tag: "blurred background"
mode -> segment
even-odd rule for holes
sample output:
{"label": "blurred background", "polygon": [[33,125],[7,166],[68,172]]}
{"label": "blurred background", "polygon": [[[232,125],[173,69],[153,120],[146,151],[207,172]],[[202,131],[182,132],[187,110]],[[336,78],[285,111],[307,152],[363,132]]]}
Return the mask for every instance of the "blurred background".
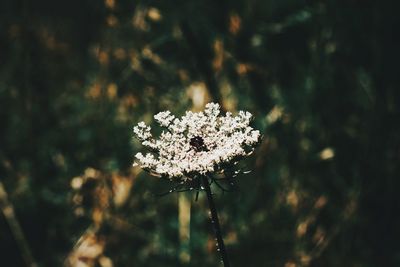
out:
{"label": "blurred background", "polygon": [[254,126],[264,134],[263,142],[254,155],[243,164],[254,172],[237,177],[238,192],[223,194],[215,188],[215,198],[232,266],[278,266],[287,267],[310,266],[400,266],[399,187],[400,138],[399,43],[396,30],[400,27],[397,1],[350,0],[346,1],[244,0],[221,1],[93,0],[2,0],[0,7],[0,265],[5,267],[34,266],[108,267],[133,266],[165,267],[174,266],[218,266],[220,262],[208,218],[207,203],[202,193],[196,203],[191,193],[156,195],[167,191],[173,186],[132,167],[133,155],[143,149],[133,137],[132,127],[141,120],[152,124],[152,114],[167,109],[178,115],[189,109],[200,111],[208,101],[218,102],[228,111],[248,110],[255,115]]}

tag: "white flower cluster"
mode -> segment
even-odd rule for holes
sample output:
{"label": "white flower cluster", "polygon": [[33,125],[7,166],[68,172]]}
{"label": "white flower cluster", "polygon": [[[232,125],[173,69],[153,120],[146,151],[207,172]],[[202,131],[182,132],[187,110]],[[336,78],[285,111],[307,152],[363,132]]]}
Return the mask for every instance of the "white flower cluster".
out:
{"label": "white flower cluster", "polygon": [[138,165],[146,170],[171,179],[190,179],[196,175],[205,175],[211,173],[223,171],[223,166],[237,162],[241,158],[249,155],[260,141],[260,132],[249,126],[252,116],[249,112],[240,111],[238,115],[234,116],[228,111],[225,116],[220,116],[220,106],[215,103],[208,103],[205,108],[204,112],[200,112],[196,113],[189,111],[179,119],[177,118],[168,111],[158,113],[154,117],[159,124],[167,129],[161,133],[159,139],[153,139],[150,126],[147,126],[143,121],[134,127],[134,133],[144,146],[148,148],[151,152],[145,154],[139,153],[135,154],[136,162],[134,165]]}

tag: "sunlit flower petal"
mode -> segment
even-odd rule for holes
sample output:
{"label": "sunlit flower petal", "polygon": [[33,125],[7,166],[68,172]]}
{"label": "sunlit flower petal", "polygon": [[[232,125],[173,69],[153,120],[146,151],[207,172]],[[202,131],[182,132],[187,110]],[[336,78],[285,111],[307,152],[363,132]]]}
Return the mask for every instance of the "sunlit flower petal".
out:
{"label": "sunlit flower petal", "polygon": [[168,129],[162,132],[158,140],[153,139],[150,130],[152,129],[143,122],[134,127],[134,133],[144,146],[149,148],[151,152],[144,155],[138,152],[135,157],[138,165],[146,170],[171,179],[177,179],[181,178],[190,179],[196,175],[204,175],[215,172],[223,172],[223,166],[237,162],[241,158],[249,156],[261,139],[260,132],[249,126],[252,116],[249,112],[240,111],[238,116],[234,116],[228,111],[225,116],[220,115],[220,108],[219,104],[213,103],[208,103],[205,108],[204,112],[195,112],[188,111],[181,118],[177,118],[168,111],[160,112],[154,116],[155,120],[162,126]]}

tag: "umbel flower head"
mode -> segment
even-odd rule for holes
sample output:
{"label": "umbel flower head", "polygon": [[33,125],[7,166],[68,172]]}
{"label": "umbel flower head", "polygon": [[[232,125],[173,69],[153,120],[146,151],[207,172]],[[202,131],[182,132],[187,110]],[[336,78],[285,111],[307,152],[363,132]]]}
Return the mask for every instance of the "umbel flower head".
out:
{"label": "umbel flower head", "polygon": [[147,147],[150,152],[143,154],[138,152],[135,156],[136,160],[134,165],[138,165],[144,169],[154,174],[174,180],[181,181],[190,180],[199,175],[206,175],[224,172],[227,167],[235,164],[241,159],[251,154],[261,138],[259,131],[254,129],[249,125],[251,121],[252,114],[248,112],[240,111],[237,116],[233,116],[229,111],[224,115],[220,115],[220,108],[219,104],[213,103],[208,103],[203,112],[194,112],[188,111],[181,118],[177,118],[168,111],[160,112],[153,117],[161,126],[166,128],[161,134],[159,139],[154,139],[151,133],[151,127],[142,122],[138,123],[134,128],[134,133],[141,142],[143,146]]}

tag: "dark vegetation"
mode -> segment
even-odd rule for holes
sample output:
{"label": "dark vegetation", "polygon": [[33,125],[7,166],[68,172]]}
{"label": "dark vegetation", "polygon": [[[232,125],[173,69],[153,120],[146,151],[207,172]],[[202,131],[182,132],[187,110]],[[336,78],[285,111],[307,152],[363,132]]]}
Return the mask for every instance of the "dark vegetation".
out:
{"label": "dark vegetation", "polygon": [[[150,123],[152,114],[167,109],[178,114],[211,100],[221,103],[226,111],[249,110],[255,115],[254,126],[263,132],[265,138],[254,156],[244,164],[253,173],[238,177],[239,192],[223,194],[214,188],[223,231],[232,266],[367,266],[400,266],[399,188],[400,160],[400,126],[399,23],[399,4],[395,1],[296,1],[292,0],[242,1],[194,1],[58,0],[4,0],[0,5],[0,265],[18,267],[34,261],[38,266],[137,266],[218,266],[218,256],[206,212],[206,200],[203,193],[197,202],[189,204],[190,194],[153,196],[169,189],[170,185],[131,167],[134,154],[140,150],[140,144],[132,139],[132,126],[142,120]],[[181,213],[191,207],[189,242],[185,225],[189,216]]]}

